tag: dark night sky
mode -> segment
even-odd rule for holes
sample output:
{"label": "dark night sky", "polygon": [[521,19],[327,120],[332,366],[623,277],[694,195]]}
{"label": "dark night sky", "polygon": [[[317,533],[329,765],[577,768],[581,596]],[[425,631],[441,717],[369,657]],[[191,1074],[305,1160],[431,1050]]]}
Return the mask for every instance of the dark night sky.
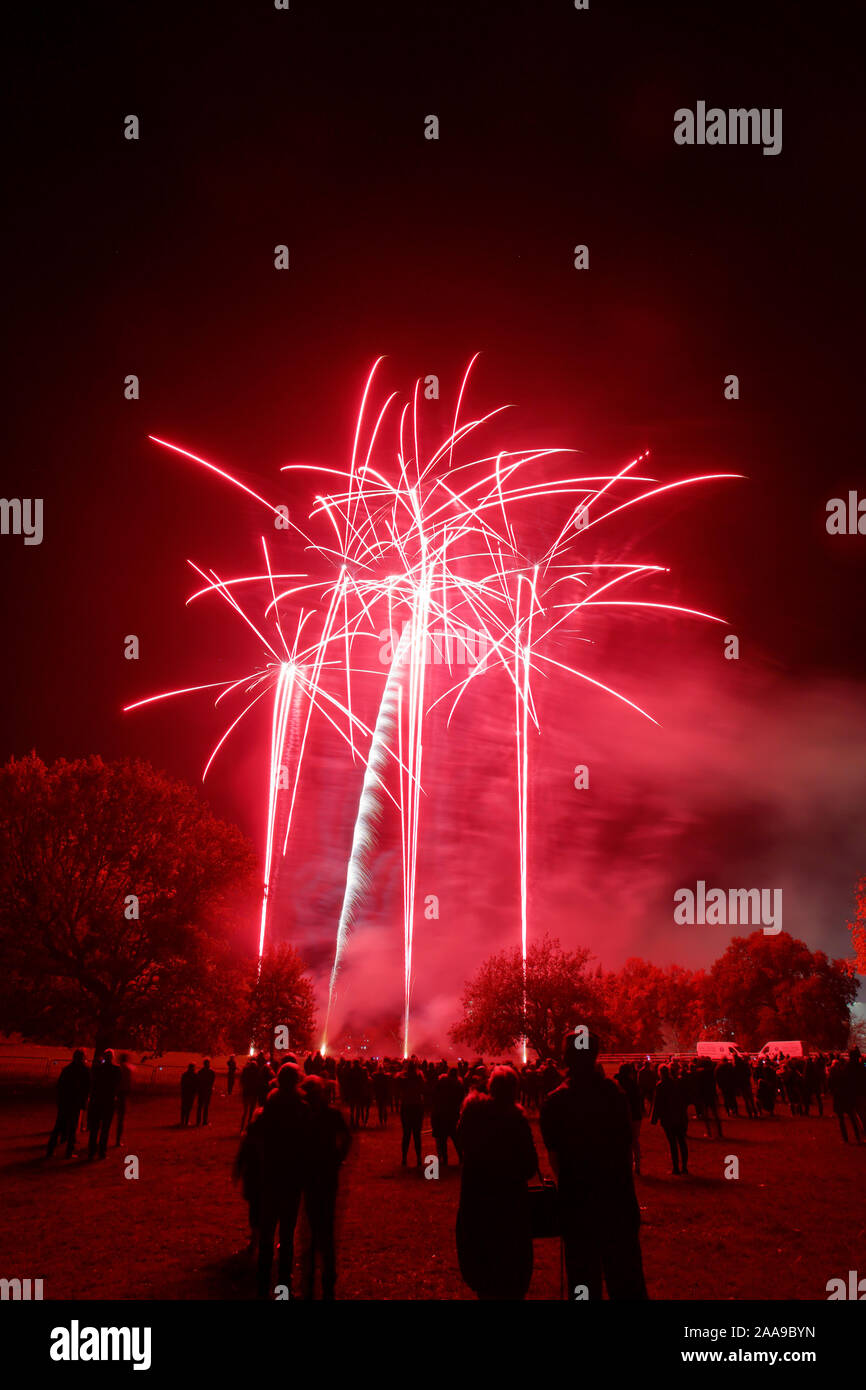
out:
{"label": "dark night sky", "polygon": [[[380,352],[388,390],[435,371],[450,403],[465,362],[480,349],[472,405],[512,402],[519,439],[579,447],[598,471],[650,447],[658,477],[722,470],[746,475],[642,516],[630,540],[673,567],[667,597],[721,613],[742,642],[739,665],[721,660],[718,632],[671,627],[634,645],[621,630],[598,649],[628,694],[646,692],[666,731],[656,742],[583,691],[550,694],[532,790],[538,810],[534,918],[616,965],[629,953],[708,964],[729,938],[684,935],[669,918],[672,888],[706,875],[725,885],[787,885],[786,927],[837,955],[848,951],[844,923],[856,874],[866,871],[866,735],[863,607],[866,537],[826,535],[825,501],[866,485],[862,459],[862,127],[854,6],[780,3],[682,4],[553,3],[293,3],[287,13],[259,4],[106,5],[31,12],[12,76],[6,184],[12,221],[5,290],[10,326],[3,495],[45,498],[45,542],[0,537],[6,665],[3,754],[142,756],[194,782],[219,728],[206,703],[124,717],[120,706],[138,696],[235,671],[236,634],[217,610],[185,610],[190,559],[236,573],[251,566],[261,520],[235,493],[147,442],[149,431],[177,442],[300,507],[277,470],[287,460],[345,461],[362,380]],[[447,851],[469,731],[446,746],[434,729],[426,874],[444,898],[440,935],[419,945],[419,1005],[434,1031],[483,953],[514,940],[514,898],[490,899],[490,875],[478,867],[495,842],[510,784],[491,709],[481,709],[470,741],[476,767],[469,862]],[[320,965],[328,953],[358,789],[346,760],[322,769],[284,896],[295,905],[285,928]],[[673,111],[696,104],[783,108],[783,153],[674,145]],[[215,773],[209,797],[260,845],[262,724]],[[366,939],[358,936],[356,1000],[368,995],[399,935],[385,846]],[[589,760],[599,773],[578,825],[567,766]],[[121,387],[127,372],[141,376],[142,400],[126,403]],[[124,634],[141,636],[141,661],[123,661]],[[274,271],[273,246],[290,245],[291,271]],[[574,244],[589,244],[590,271],[572,269]],[[128,112],[141,117],[141,141],[122,139]],[[739,375],[741,400],[723,400],[725,374]],[[439,142],[422,138],[427,113],[441,119]]]}

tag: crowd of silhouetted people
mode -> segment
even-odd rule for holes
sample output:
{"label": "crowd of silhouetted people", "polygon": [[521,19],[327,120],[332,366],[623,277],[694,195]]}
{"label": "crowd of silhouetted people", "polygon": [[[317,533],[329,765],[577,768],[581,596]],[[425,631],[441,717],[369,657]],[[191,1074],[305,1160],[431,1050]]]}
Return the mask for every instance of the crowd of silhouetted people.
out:
{"label": "crowd of silhouetted people", "polygon": [[[352,1131],[367,1127],[375,1104],[375,1124],[384,1129],[395,1116],[399,1121],[401,1163],[406,1166],[413,1150],[417,1169],[459,1163],[461,1186],[455,1233],[459,1266],[465,1281],[481,1300],[524,1299],[533,1267],[533,1229],[530,1182],[541,1170],[529,1118],[519,1099],[531,1087],[549,1160],[558,1178],[557,1210],[568,1283],[589,1298],[600,1297],[603,1279],[612,1298],[646,1299],[639,1240],[639,1209],[633,1185],[633,1130],[627,1099],[618,1083],[607,1079],[598,1063],[598,1040],[589,1036],[586,1048],[576,1049],[569,1034],[560,1070],[551,1060],[541,1069],[418,1060],[366,1062],[311,1055],[301,1065],[294,1057],[277,1067],[263,1054],[246,1062],[240,1073],[243,1133],[235,1169],[248,1205],[252,1248],[257,1252],[257,1296],[293,1297],[294,1230],[303,1200],[311,1233],[304,1277],[304,1296],[313,1297],[316,1265],[321,1264],[322,1298],[334,1298],[337,1270],[334,1224],[340,1168],[352,1144]],[[423,1154],[422,1128],[429,1114],[436,1155]],[[272,1283],[273,1245],[279,1231],[277,1283]]]}
{"label": "crowd of silhouetted people", "polygon": [[115,1146],[119,1146],[122,1140],[129,1099],[133,1084],[134,1070],[126,1053],[121,1053],[116,1063],[113,1050],[109,1048],[97,1055],[92,1066],[87,1065],[84,1049],[76,1049],[71,1062],[61,1070],[56,1087],[57,1112],[54,1126],[48,1141],[46,1157],[51,1157],[59,1143],[64,1145],[67,1159],[74,1155],[79,1134],[85,1128],[87,1133],[87,1158],[106,1157],[113,1123],[115,1123]]}
{"label": "crowd of silhouetted people", "polygon": [[[353,1132],[397,1123],[401,1164],[415,1163],[430,1178],[455,1161],[461,1170],[456,1245],[461,1275],[480,1299],[523,1299],[531,1281],[536,1219],[544,1191],[529,1113],[536,1112],[547,1159],[556,1177],[556,1226],[571,1297],[600,1298],[603,1283],[611,1299],[645,1299],[647,1294],[642,1267],[634,1177],[641,1174],[643,1120],[660,1125],[669,1146],[672,1176],[689,1174],[688,1129],[692,1113],[709,1138],[723,1138],[723,1121],[741,1114],[755,1121],[770,1118],[783,1103],[792,1116],[822,1115],[829,1097],[844,1141],[862,1143],[866,1126],[866,1067],[859,1051],[798,1057],[670,1058],[666,1063],[624,1061],[610,1080],[598,1060],[599,1040],[583,1030],[567,1034],[561,1059],[527,1064],[355,1058],[250,1056],[240,1068],[232,1056],[226,1068],[226,1096],[239,1089],[241,1139],[234,1170],[247,1202],[258,1297],[293,1298],[294,1230],[303,1203],[310,1233],[303,1274],[303,1295],[312,1299],[318,1267],[323,1299],[335,1298],[337,1271],[335,1225],[340,1169],[351,1148]],[[89,1067],[80,1048],[57,1082],[57,1117],[46,1155],[62,1143],[71,1157],[80,1129],[86,1122],[88,1158],[105,1157],[115,1121],[115,1144],[120,1145],[134,1073],[127,1055],[104,1050]],[[217,1074],[206,1058],[199,1068],[191,1062],[180,1078],[180,1127],[206,1126]],[[422,1134],[428,1116],[436,1153],[425,1155]],[[272,1282],[275,1243],[277,1239],[277,1283]]]}
{"label": "crowd of silhouetted people", "polygon": [[[849,1126],[860,1143],[866,1118],[866,1070],[856,1049],[849,1054],[760,1060],[671,1059],[662,1065],[624,1063],[609,1081],[598,1061],[598,1039],[579,1049],[569,1033],[560,1066],[553,1059],[526,1065],[388,1059],[352,1060],[312,1054],[301,1065],[295,1058],[279,1067],[263,1055],[247,1061],[240,1074],[244,1135],[237,1167],[250,1208],[251,1242],[258,1245],[258,1295],[268,1296],[276,1227],[280,1227],[279,1286],[291,1297],[292,1235],[302,1198],[308,1214],[314,1250],[321,1257],[323,1297],[333,1297],[336,1281],[334,1226],[339,1170],[351,1144],[352,1131],[398,1123],[401,1164],[407,1165],[413,1152],[418,1170],[430,1164],[421,1138],[428,1117],[440,1169],[456,1159],[462,1172],[456,1239],[461,1274],[480,1299],[525,1298],[532,1272],[531,1182],[541,1171],[528,1113],[536,1110],[548,1159],[557,1179],[557,1212],[569,1288],[588,1298],[601,1297],[602,1281],[612,1299],[645,1299],[634,1176],[641,1173],[640,1128],[645,1117],[662,1128],[670,1150],[672,1175],[688,1174],[688,1128],[691,1111],[710,1137],[723,1138],[722,1116],[771,1117],[780,1098],[796,1115],[823,1114],[824,1095],[830,1095],[846,1143]],[[312,1297],[311,1273],[306,1274],[305,1293]]]}

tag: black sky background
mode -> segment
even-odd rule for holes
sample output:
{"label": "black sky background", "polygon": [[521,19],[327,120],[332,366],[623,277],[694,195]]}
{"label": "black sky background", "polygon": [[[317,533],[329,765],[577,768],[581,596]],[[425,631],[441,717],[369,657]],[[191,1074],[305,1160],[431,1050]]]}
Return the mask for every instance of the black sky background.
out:
{"label": "black sky background", "polygon": [[[282,462],[345,460],[361,386],[372,359],[385,352],[389,389],[435,371],[450,402],[464,364],[481,349],[472,402],[483,408],[514,400],[522,438],[579,447],[593,464],[622,463],[648,446],[664,475],[721,470],[747,475],[642,522],[694,606],[723,613],[742,642],[743,680],[768,673],[789,704],[815,682],[843,683],[856,710],[864,671],[863,610],[866,538],[826,535],[825,501],[865,485],[862,432],[862,119],[855,5],[614,3],[594,0],[586,13],[567,3],[292,3],[288,13],[261,4],[112,4],[19,15],[5,169],[11,239],[5,262],[8,338],[4,495],[45,498],[45,541],[38,548],[1,538],[5,666],[2,754],[140,756],[195,782],[214,731],[188,706],[134,719],[119,712],[131,698],[231,672],[221,614],[182,608],[191,587],[185,560],[247,570],[261,527],[253,506],[146,441],[150,431],[202,454],[293,505],[306,501],[275,481]],[[783,153],[769,158],[758,148],[680,148],[673,143],[673,112],[702,98],[711,106],[783,107]],[[260,799],[247,793],[247,761],[216,774],[209,795],[259,843]],[[141,636],[141,661],[123,661],[124,634]],[[125,374],[140,375],[142,400],[123,400]],[[574,244],[589,244],[590,272],[573,270]],[[289,244],[291,271],[275,272],[272,248]],[[142,120],[137,144],[122,139],[128,112]],[[723,399],[725,374],[739,375],[741,400]],[[440,140],[422,138],[427,114],[439,115]],[[830,943],[847,949],[840,923]]]}

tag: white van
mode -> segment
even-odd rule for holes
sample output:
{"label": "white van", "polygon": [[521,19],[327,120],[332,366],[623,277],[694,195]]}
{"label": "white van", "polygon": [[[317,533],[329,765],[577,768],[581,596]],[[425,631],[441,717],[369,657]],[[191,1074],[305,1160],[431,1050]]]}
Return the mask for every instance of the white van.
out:
{"label": "white van", "polygon": [[808,1054],[808,1049],[801,1040],[784,1040],[766,1042],[757,1055],[759,1061],[780,1056],[787,1058],[800,1058]]}
{"label": "white van", "polygon": [[698,1057],[707,1057],[717,1062],[725,1060],[735,1060],[739,1057],[746,1057],[744,1052],[737,1043],[726,1041],[708,1041],[697,1043],[696,1048]]}

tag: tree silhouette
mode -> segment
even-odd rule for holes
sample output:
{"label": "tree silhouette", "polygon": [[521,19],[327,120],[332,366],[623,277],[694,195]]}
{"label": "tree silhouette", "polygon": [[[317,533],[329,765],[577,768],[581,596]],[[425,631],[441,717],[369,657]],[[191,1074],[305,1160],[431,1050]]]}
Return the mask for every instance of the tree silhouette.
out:
{"label": "tree silhouette", "polygon": [[283,1050],[294,1050],[307,1047],[312,1039],[315,1020],[314,988],[304,973],[303,961],[289,945],[281,945],[263,955],[260,972],[256,967],[249,982],[244,1019],[244,1033],[236,1045],[246,1047],[252,1042],[255,1047],[265,1050],[274,1050],[278,1029],[285,1028],[289,1037]]}
{"label": "tree silhouette", "polygon": [[785,932],[770,937],[757,930],[746,937],[736,937],[710,970],[707,981],[707,1008],[720,1022],[722,1035],[732,1036],[744,1046],[759,1046],[772,1039],[801,1038],[818,1047],[844,1048],[850,1028],[850,1006],[858,992],[853,963],[845,960],[830,961],[823,951],[811,952],[805,943]]}
{"label": "tree silhouette", "polygon": [[525,1034],[529,1046],[540,1057],[559,1056],[566,1031],[580,1023],[604,1034],[608,1029],[603,980],[587,968],[592,954],[583,947],[568,953],[557,939],[546,937],[530,946],[527,953],[524,1011],[524,980],[521,950],[515,949],[492,956],[483,963],[474,979],[467,983],[462,999],[463,1017],[449,1033],[454,1042],[468,1044],[483,1052],[503,1052],[517,1046]]}
{"label": "tree silhouette", "polygon": [[215,818],[197,792],[138,761],[107,763],[98,757],[46,764],[34,754],[0,767],[0,1026],[30,1036],[70,1042],[90,1034],[98,1044],[141,1041],[153,1047],[184,1033],[198,1047],[202,1030],[212,1034],[228,1004],[226,981],[232,967],[232,933],[252,905],[254,851],[238,829]]}
{"label": "tree silhouette", "polygon": [[866,875],[860,877],[855,887],[855,917],[847,924],[851,935],[854,952],[855,969],[860,974],[866,976]]}
{"label": "tree silhouette", "polygon": [[610,1022],[608,1046],[651,1053],[670,1047],[677,1051],[691,1049],[702,1029],[704,1013],[703,991],[704,981],[703,972],[693,972],[679,966],[661,967],[641,958],[633,957],[626,961],[622,969],[604,976],[606,1008]]}

